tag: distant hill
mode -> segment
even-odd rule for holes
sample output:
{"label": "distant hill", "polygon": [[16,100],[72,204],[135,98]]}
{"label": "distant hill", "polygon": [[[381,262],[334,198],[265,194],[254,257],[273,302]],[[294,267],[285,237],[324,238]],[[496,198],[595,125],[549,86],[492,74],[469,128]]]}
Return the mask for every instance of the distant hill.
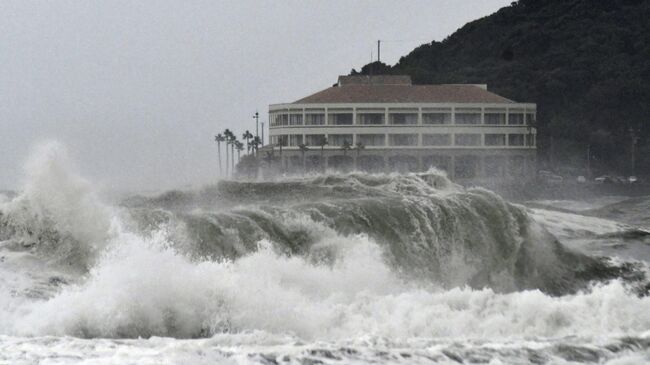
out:
{"label": "distant hill", "polygon": [[393,66],[376,63],[364,66],[359,73],[392,74],[409,74],[416,83],[487,83],[491,91],[521,102],[536,102],[538,106],[538,127],[540,135],[540,158],[557,166],[562,165],[585,166],[588,144],[592,152],[592,167],[630,173],[632,161],[632,135],[639,137],[636,152],[637,172],[650,173],[650,0],[521,0],[491,15],[467,24],[443,41],[423,45],[415,49]]}

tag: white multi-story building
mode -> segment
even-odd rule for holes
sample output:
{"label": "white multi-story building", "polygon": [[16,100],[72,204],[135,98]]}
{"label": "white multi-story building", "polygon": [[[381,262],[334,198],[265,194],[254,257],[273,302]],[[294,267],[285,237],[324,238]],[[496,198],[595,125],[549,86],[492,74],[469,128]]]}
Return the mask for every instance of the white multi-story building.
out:
{"label": "white multi-story building", "polygon": [[409,76],[340,76],[336,85],[292,103],[271,105],[269,109],[270,128],[270,141],[275,157],[281,159],[281,167],[286,170],[331,168],[336,169],[356,168],[374,171],[423,171],[432,166],[447,171],[449,176],[456,179],[517,178],[534,175],[536,151],[536,105],[532,103],[518,103],[487,91],[487,85],[413,85]]}

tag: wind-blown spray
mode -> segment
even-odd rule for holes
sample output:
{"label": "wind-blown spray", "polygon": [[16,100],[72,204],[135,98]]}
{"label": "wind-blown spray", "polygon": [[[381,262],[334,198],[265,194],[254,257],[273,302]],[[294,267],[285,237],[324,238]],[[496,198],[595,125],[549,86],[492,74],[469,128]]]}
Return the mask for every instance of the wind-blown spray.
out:
{"label": "wind-blown spray", "polygon": [[[632,291],[630,285],[644,282],[642,271],[568,249],[527,213],[526,208],[508,203],[488,190],[459,188],[438,171],[407,175],[329,175],[275,182],[242,183],[228,182],[197,191],[169,192],[150,198],[132,196],[116,207],[102,203],[90,183],[73,173],[62,146],[52,143],[38,149],[28,165],[28,180],[21,194],[0,204],[0,343],[1,359],[16,359],[25,340],[37,349],[51,336],[69,336],[98,340],[163,336],[181,339],[211,338],[213,346],[239,346],[241,353],[256,362],[282,355],[289,358],[346,359],[361,362],[381,361],[384,355],[397,362],[418,359],[470,359],[474,356],[516,362],[533,355],[549,360],[579,356],[578,348],[589,342],[596,360],[614,358],[626,350],[621,338],[635,339],[629,356],[640,356],[650,348],[646,331],[650,330],[649,299]],[[57,337],[60,345],[83,356],[89,355],[80,342]],[[171,346],[171,342],[140,339],[130,343],[131,349],[150,346]],[[563,352],[555,345],[568,335],[577,340]],[[490,350],[489,341],[515,346],[509,350]],[[215,361],[240,355],[219,351],[210,354]],[[185,349],[209,346],[204,342],[182,342]],[[44,356],[59,358],[55,350],[42,349]],[[173,358],[181,353],[170,349],[166,356]],[[452,350],[457,341],[466,344],[464,348]],[[183,353],[190,362],[198,357]]]}

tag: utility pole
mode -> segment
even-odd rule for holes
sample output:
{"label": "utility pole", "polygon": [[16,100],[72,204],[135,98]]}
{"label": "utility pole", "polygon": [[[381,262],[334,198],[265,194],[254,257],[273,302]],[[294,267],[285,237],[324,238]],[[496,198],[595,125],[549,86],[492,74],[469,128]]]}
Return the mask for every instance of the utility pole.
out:
{"label": "utility pole", "polygon": [[259,137],[259,113],[256,111],[253,117],[256,121],[256,137]]}
{"label": "utility pole", "polygon": [[380,46],[381,42],[379,39],[377,42],[377,62],[380,62]]}
{"label": "utility pole", "polygon": [[262,146],[264,146],[264,122],[261,123],[262,128],[262,132],[261,137]]}

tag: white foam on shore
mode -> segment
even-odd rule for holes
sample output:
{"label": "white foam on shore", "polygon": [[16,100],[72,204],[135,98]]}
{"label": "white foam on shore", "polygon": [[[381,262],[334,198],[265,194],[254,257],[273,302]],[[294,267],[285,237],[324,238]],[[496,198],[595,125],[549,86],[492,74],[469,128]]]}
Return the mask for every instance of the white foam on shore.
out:
{"label": "white foam on shore", "polygon": [[278,334],[294,334],[305,340],[351,338],[365,335],[384,336],[395,338],[427,337],[482,338],[504,338],[590,336],[605,333],[612,335],[634,335],[650,329],[650,298],[640,298],[630,293],[618,281],[595,287],[588,292],[553,298],[538,291],[498,294],[489,289],[475,290],[464,288],[442,290],[418,288],[401,282],[383,262],[379,248],[362,235],[331,242],[345,252],[333,266],[315,264],[300,257],[286,257],[266,248],[234,262],[193,262],[165,247],[163,234],[145,239],[128,234],[122,236],[122,242],[104,256],[83,284],[67,286],[52,299],[30,303],[27,314],[15,320],[9,334],[36,335],[70,335],[86,337],[117,337],[158,336],[189,337],[213,333],[261,330]]}

